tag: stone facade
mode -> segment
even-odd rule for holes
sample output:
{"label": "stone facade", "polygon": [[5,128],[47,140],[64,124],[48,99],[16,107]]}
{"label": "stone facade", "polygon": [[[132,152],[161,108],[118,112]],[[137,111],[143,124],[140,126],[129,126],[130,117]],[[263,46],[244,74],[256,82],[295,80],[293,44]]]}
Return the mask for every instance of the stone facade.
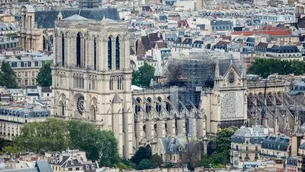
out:
{"label": "stone facade", "polygon": [[115,135],[119,142],[119,154],[125,157],[129,157],[134,153],[133,142],[133,122],[131,84],[131,75],[132,71],[129,62],[129,44],[127,32],[127,25],[124,23],[118,23],[109,19],[104,19],[100,21],[89,20],[77,15],[75,15],[57,22],[55,33],[56,51],[52,73],[53,77],[53,93],[55,100],[55,105],[53,111],[55,117],[86,120],[91,122],[101,129],[110,130],[114,131]]}
{"label": "stone facade", "polygon": [[221,76],[218,62],[216,64],[215,71],[214,86],[213,90],[203,92],[201,99],[202,100],[201,107],[207,117],[207,132],[212,134],[216,134],[219,128],[225,128],[233,126],[239,127],[245,124],[247,117],[247,81],[246,74],[244,66],[242,71],[237,71],[231,60],[231,63],[225,72]]}

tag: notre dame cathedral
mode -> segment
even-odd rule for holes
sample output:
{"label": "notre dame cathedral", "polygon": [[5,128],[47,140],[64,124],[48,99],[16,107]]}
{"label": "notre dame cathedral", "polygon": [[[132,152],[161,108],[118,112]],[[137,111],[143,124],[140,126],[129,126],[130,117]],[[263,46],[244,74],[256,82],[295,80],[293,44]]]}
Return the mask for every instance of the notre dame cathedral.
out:
{"label": "notre dame cathedral", "polygon": [[146,89],[142,90],[132,90],[131,82],[132,72],[130,65],[130,47],[129,36],[127,32],[127,24],[104,18],[100,21],[88,19],[78,15],[74,15],[56,22],[55,33],[55,55],[52,72],[53,78],[53,84],[54,106],[51,113],[55,117],[65,119],[79,119],[92,123],[100,129],[112,130],[119,142],[119,152],[121,156],[131,157],[139,146],[150,145],[154,153],[164,155],[175,146],[181,147],[191,140],[199,140],[206,146],[207,133],[217,133],[218,127],[230,125],[242,126],[247,119],[246,80],[244,71],[236,68],[232,62],[222,66],[217,63],[213,70],[215,70],[214,89],[209,92],[203,91],[198,95],[200,100],[195,104],[187,105],[181,100],[184,88],[178,87]]}

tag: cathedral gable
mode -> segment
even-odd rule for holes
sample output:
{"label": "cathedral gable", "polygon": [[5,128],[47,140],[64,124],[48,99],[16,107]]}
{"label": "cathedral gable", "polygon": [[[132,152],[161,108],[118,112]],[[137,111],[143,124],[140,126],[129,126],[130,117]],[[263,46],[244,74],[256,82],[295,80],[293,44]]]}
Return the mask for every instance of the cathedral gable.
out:
{"label": "cathedral gable", "polygon": [[236,71],[233,66],[230,66],[230,67],[224,76],[225,81],[225,85],[230,86],[236,86],[240,85],[240,77]]}

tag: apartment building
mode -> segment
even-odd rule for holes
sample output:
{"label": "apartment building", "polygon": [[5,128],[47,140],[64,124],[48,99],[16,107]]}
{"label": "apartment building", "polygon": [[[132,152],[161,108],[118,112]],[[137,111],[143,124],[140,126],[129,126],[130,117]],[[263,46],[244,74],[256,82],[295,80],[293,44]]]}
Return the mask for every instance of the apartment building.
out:
{"label": "apartment building", "polygon": [[18,54],[10,58],[6,59],[1,59],[8,62],[9,62],[17,77],[17,81],[19,86],[33,86],[37,84],[36,79],[40,70],[41,67],[49,61],[52,61],[53,57],[53,54],[49,56],[48,55],[29,53],[25,54]]}
{"label": "apartment building", "polygon": [[42,107],[34,106],[29,107],[21,106],[1,106],[0,109],[0,137],[11,141],[12,137],[20,135],[21,129],[23,125],[27,123],[40,122],[46,121],[50,116],[50,111],[47,109]]}
{"label": "apartment building", "polygon": [[102,0],[78,0],[79,9],[80,8],[97,8],[102,6]]}
{"label": "apartment building", "polygon": [[268,129],[261,126],[255,126],[253,127],[241,127],[240,129],[236,131],[232,137],[231,146],[231,162],[235,168],[239,168],[241,165],[243,161],[255,161],[259,159],[260,159],[261,142],[263,141],[268,134]]}

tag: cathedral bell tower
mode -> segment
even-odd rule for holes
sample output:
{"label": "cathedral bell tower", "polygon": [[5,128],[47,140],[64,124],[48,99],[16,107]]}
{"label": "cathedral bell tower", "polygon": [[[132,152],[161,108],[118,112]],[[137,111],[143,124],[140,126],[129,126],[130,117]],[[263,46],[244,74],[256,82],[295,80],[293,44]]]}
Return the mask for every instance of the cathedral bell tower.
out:
{"label": "cathedral bell tower", "polygon": [[102,130],[112,130],[119,143],[119,154],[126,158],[130,158],[133,153],[133,124],[134,118],[132,110],[131,73],[129,54],[129,36],[127,32],[127,24],[118,22],[105,18],[101,21],[90,20],[78,15],[73,16],[57,21],[55,31],[55,55],[52,72],[53,78],[53,83],[54,107],[51,114],[55,117],[65,119],[75,119],[84,120],[92,123],[98,128]]}

